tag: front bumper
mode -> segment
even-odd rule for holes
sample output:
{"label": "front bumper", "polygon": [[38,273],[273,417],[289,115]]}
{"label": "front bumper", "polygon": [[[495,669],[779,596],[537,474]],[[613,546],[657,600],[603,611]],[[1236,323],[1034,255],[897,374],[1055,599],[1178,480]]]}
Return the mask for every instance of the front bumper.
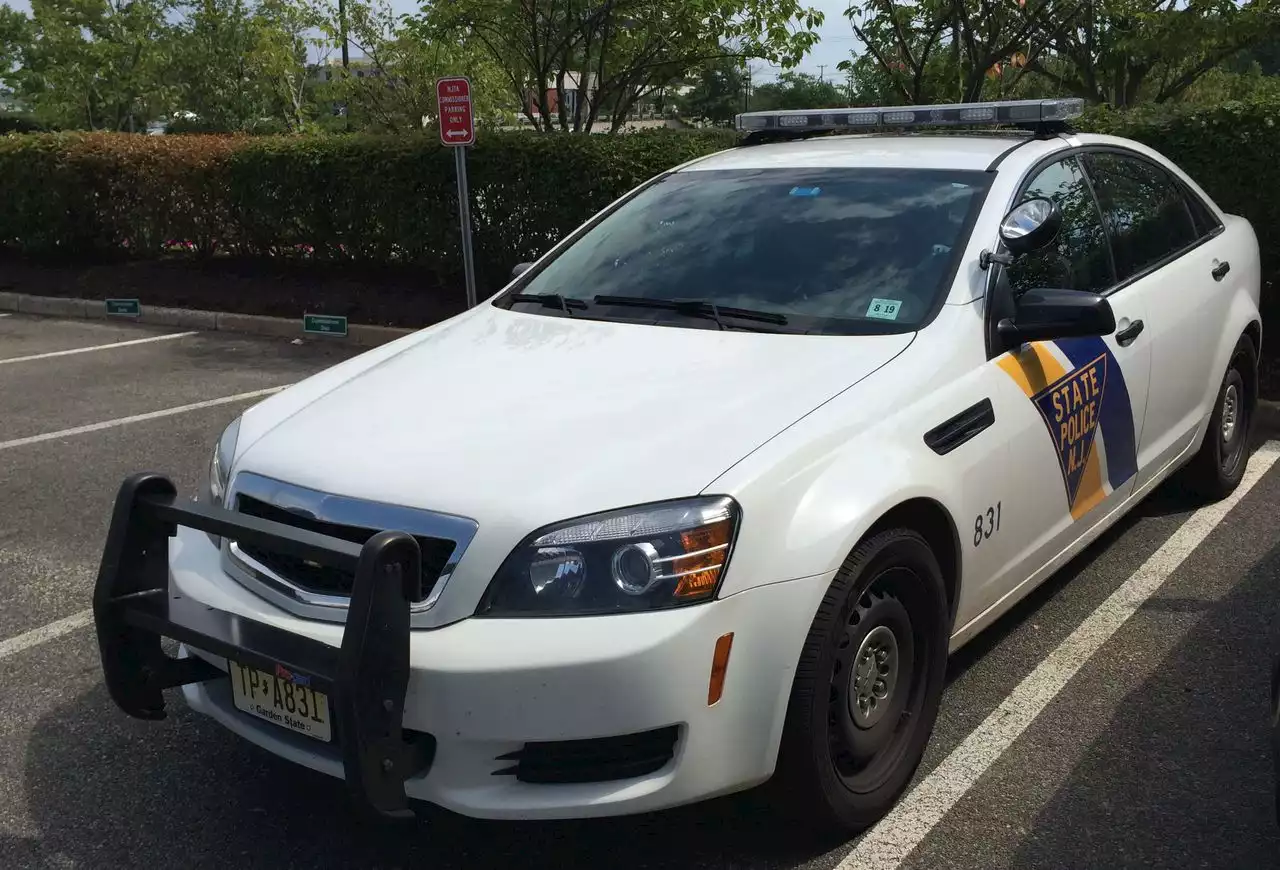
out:
{"label": "front bumper", "polygon": [[[435,747],[432,762],[405,777],[404,793],[466,815],[487,818],[567,818],[625,814],[661,809],[747,788],[772,774],[795,666],[806,632],[831,578],[829,574],[766,586],[705,605],[655,613],[558,619],[469,619],[436,629],[407,632],[408,673],[401,726],[406,733],[427,736]],[[260,598],[224,574],[218,549],[202,534],[183,529],[170,544],[170,615],[178,622],[199,611],[223,613],[332,648],[344,643],[343,626],[297,618]],[[185,684],[182,691],[192,707],[269,751],[332,776],[348,776],[340,750],[241,713],[232,705],[222,652],[188,642],[191,656],[219,669],[214,678]],[[655,739],[668,734],[669,757],[659,767],[645,766],[638,774],[577,782],[571,777],[534,781],[513,771],[534,752],[571,742],[603,746],[635,734]],[[711,661],[717,639],[730,632],[734,638],[722,699],[707,706]]]}
{"label": "front bumper", "polygon": [[[179,504],[173,484],[159,475],[139,474],[124,482],[116,501],[94,595],[94,617],[106,684],[113,701],[127,713],[143,720],[164,718],[163,689],[223,678],[223,671],[199,657],[170,658],[160,643],[166,637],[311,686],[329,695],[344,777],[363,805],[386,817],[410,816],[403,781],[429,764],[432,744],[402,733],[401,719],[408,676],[409,607],[420,595],[420,555],[417,542],[404,532],[381,532],[362,547],[280,524],[193,503]],[[294,555],[356,572],[347,628],[338,647],[212,608],[188,608],[176,615],[169,580],[169,540],[180,526],[272,545]]]}

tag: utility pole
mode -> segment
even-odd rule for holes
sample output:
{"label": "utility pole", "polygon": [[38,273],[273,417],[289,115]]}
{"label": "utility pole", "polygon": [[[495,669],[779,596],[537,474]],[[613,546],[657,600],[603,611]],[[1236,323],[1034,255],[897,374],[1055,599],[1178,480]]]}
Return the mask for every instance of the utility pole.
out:
{"label": "utility pole", "polygon": [[349,65],[347,20],[345,12],[345,0],[338,0],[340,32],[342,42],[341,51],[342,62],[344,70],[349,70]]}
{"label": "utility pole", "polygon": [[819,69],[820,73],[819,76],[820,83],[825,83],[825,79],[824,75],[825,69],[826,64],[819,64]]}
{"label": "utility pole", "polygon": [[957,102],[964,102],[965,98],[964,89],[964,76],[961,64],[961,30],[959,10],[958,4],[954,9],[953,24],[953,37],[952,41],[953,59],[957,76]]}

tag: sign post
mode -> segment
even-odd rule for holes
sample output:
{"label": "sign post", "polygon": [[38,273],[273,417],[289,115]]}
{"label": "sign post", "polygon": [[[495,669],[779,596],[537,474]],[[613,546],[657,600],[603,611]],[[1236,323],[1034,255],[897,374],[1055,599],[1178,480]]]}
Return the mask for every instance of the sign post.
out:
{"label": "sign post", "polygon": [[458,194],[467,300],[467,308],[474,307],[477,303],[471,233],[470,207],[466,168],[466,147],[475,143],[475,129],[469,78],[464,77],[446,77],[438,80],[436,85],[441,143],[454,149]]}

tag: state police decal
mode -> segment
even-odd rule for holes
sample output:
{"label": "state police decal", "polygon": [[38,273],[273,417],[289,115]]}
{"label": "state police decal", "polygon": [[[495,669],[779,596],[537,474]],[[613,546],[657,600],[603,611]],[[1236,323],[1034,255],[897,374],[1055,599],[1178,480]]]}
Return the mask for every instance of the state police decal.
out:
{"label": "state police decal", "polygon": [[1055,449],[1069,508],[1074,519],[1081,517],[1136,474],[1136,451],[1132,409],[1122,370],[1102,338],[1083,338],[1034,343],[998,358],[997,364],[1017,383],[1039,411]]}
{"label": "state police decal", "polygon": [[1069,503],[1074,504],[1079,493],[1087,462],[1091,456],[1098,424],[1101,399],[1106,387],[1107,355],[1101,355],[1082,368],[1076,369],[1034,396],[1033,400],[1049,428],[1050,434],[1054,438]]}

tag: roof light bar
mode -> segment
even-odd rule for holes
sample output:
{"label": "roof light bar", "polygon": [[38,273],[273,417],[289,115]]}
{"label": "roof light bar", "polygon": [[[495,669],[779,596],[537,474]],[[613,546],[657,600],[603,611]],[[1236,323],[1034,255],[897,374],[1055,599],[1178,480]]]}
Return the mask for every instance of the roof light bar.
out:
{"label": "roof light bar", "polygon": [[735,119],[735,129],[746,132],[777,131],[811,132],[850,129],[866,130],[878,127],[973,126],[986,125],[1037,125],[1059,123],[1078,117],[1083,113],[1084,101],[1078,98],[1052,99],[893,107],[763,111],[738,114]]}

